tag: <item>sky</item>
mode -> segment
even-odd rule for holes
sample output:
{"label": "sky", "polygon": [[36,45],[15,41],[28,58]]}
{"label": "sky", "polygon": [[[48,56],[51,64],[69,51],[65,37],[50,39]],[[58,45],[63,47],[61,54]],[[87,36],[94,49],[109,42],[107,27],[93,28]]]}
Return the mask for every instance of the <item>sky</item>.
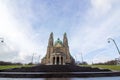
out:
{"label": "sky", "polygon": [[75,58],[76,61],[82,61],[81,56],[82,55],[83,56],[83,60],[86,61],[91,64],[92,63],[104,62],[109,60],[113,60],[116,58],[120,57],[114,44],[112,40],[108,44],[108,38],[110,38],[114,39],[120,49],[120,0],[0,0],[0,40],[4,40],[4,43],[0,43],[0,61],[5,61],[18,62],[27,63],[31,62],[32,57],[34,54],[34,63],[37,63],[45,56],[47,48],[48,40],[50,33],[53,32],[54,34],[54,41],[59,37],[62,41],[63,39],[63,35],[66,31],[67,34],[69,45],[71,55]]}

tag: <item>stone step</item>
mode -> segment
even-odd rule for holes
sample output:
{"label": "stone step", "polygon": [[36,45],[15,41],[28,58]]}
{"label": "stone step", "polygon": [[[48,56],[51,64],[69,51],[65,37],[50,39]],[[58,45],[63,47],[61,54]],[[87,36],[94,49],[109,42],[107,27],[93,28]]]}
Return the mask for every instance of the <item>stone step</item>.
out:
{"label": "stone step", "polygon": [[39,65],[32,67],[28,67],[16,68],[4,70],[0,71],[3,72],[3,71],[6,72],[103,72],[106,71],[104,72],[109,71],[111,70],[105,69],[94,68],[88,67],[84,67],[73,65]]}

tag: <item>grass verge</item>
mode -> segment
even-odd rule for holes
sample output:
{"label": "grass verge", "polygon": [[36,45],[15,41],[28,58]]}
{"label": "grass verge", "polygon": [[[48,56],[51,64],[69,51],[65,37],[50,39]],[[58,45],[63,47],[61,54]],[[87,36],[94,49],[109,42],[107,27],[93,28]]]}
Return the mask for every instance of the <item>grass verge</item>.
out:
{"label": "grass verge", "polygon": [[31,67],[35,65],[0,65],[0,70],[7,69],[16,68],[27,67]]}
{"label": "grass verge", "polygon": [[120,71],[120,65],[81,65],[79,66],[91,67],[96,68],[109,69],[115,71]]}

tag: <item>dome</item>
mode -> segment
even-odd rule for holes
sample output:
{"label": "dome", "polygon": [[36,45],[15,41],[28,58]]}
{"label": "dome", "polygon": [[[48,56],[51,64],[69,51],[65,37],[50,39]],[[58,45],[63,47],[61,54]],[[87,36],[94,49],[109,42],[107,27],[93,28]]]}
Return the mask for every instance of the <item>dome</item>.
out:
{"label": "dome", "polygon": [[57,46],[62,46],[62,41],[58,38],[55,42],[55,46],[56,46],[59,45]]}

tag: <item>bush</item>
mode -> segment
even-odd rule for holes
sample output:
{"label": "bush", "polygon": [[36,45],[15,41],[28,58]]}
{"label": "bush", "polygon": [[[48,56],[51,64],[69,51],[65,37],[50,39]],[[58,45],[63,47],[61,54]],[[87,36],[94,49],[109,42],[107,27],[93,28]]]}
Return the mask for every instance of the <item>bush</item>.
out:
{"label": "bush", "polygon": [[22,63],[16,63],[8,62],[0,61],[0,65],[22,65]]}

